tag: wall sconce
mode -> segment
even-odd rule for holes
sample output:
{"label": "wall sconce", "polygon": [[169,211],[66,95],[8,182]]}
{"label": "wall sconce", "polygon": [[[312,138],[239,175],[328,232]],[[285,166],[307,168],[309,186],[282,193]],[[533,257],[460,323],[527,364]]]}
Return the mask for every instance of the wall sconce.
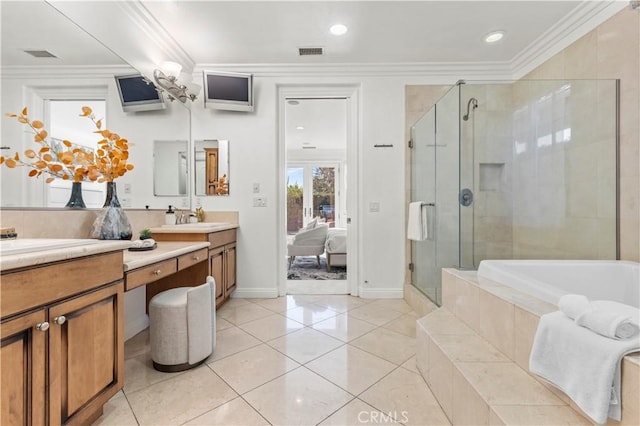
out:
{"label": "wall sconce", "polygon": [[167,95],[171,101],[176,99],[184,104],[189,99],[194,102],[201,88],[199,85],[189,82],[183,84],[179,81],[178,77],[182,68],[180,64],[174,62],[166,61],[161,64],[159,69],[154,70],[153,76],[157,85],[163,90],[167,92]]}

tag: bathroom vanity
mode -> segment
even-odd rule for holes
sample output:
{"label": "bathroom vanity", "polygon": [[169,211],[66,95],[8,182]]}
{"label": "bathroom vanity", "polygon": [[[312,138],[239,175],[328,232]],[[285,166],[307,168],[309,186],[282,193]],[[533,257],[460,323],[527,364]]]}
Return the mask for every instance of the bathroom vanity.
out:
{"label": "bathroom vanity", "polygon": [[164,226],[151,229],[156,241],[176,241],[209,242],[210,245],[208,251],[209,273],[216,279],[216,306],[218,307],[228,299],[236,288],[236,242],[238,225],[227,223],[217,223],[199,223]]}

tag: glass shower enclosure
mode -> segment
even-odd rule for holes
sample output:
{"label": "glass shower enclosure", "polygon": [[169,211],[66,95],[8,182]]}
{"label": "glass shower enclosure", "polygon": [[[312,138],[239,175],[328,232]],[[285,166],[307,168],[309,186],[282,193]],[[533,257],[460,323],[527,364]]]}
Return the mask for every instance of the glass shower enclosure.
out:
{"label": "glass shower enclosure", "polygon": [[412,283],[436,304],[441,305],[441,269],[449,267],[473,270],[485,259],[618,259],[617,224],[617,180],[618,82],[614,80],[520,80],[516,81],[458,83],[444,95],[411,129],[411,201],[423,203],[427,221],[427,238],[411,243]]}

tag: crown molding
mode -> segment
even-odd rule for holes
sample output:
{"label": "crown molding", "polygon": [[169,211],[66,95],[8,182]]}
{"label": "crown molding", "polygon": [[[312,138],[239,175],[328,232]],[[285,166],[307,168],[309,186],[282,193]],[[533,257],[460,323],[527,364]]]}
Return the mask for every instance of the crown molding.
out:
{"label": "crown molding", "polygon": [[333,77],[403,77],[426,78],[433,80],[450,82],[461,78],[479,80],[492,80],[511,79],[511,70],[509,62],[436,62],[432,63],[352,63],[330,64],[301,64],[291,63],[269,64],[252,64],[248,63],[228,64],[198,64],[194,70],[194,74],[207,70],[249,72],[259,77],[316,77],[320,78]]}
{"label": "crown molding", "polygon": [[628,2],[620,0],[588,0],[583,2],[535,40],[511,60],[511,70],[512,78],[517,80],[521,78],[580,38],[623,9],[628,6]]}
{"label": "crown molding", "polygon": [[116,3],[121,9],[130,19],[145,35],[147,39],[152,40],[166,57],[161,60],[171,60],[180,64],[187,73],[195,68],[195,62],[191,57],[184,49],[158,21],[139,0],[133,1],[122,1]]}
{"label": "crown molding", "polygon": [[138,72],[134,67],[123,65],[71,65],[67,66],[2,66],[0,70],[3,79],[37,79],[50,78],[58,80],[63,79],[69,80],[88,79],[98,79],[113,78],[114,75],[123,74],[132,74]]}

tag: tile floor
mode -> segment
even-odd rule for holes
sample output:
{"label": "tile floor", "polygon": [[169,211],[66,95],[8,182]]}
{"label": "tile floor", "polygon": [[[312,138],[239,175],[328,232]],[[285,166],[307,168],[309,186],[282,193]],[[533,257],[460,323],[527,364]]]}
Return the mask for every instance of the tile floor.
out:
{"label": "tile floor", "polygon": [[95,424],[110,425],[348,425],[371,424],[444,425],[450,423],[415,366],[415,314],[403,300],[370,300],[347,296],[296,295],[272,299],[231,299],[217,311],[217,346],[212,356],[202,365],[186,372],[162,373],[154,370],[151,365],[148,331],[140,333],[125,343],[125,387],[104,406],[104,414]]}

